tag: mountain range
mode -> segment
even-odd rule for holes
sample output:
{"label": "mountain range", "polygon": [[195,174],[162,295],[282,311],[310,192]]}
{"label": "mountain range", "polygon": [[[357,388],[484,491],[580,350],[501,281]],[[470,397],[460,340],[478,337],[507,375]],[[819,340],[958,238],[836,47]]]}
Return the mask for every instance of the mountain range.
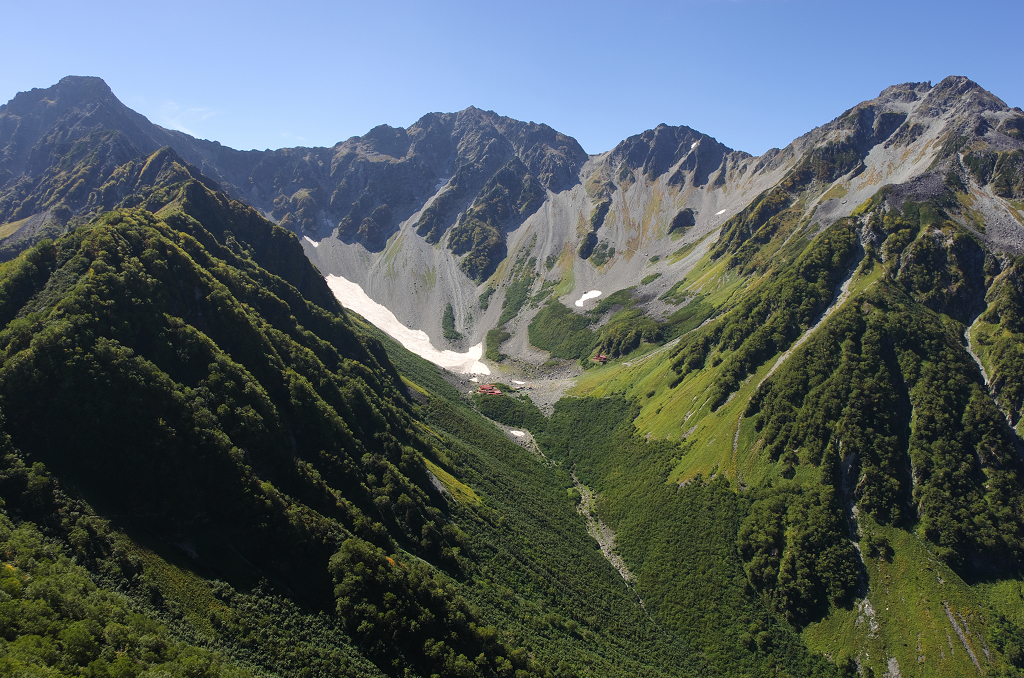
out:
{"label": "mountain range", "polygon": [[[1017,675],[1024,666],[1024,466],[1021,419],[1024,402],[1024,115],[965,77],[893,86],[781,148],[754,158],[687,127],[657,126],[592,157],[564,133],[477,109],[426,115],[407,129],[382,126],[327,148],[238,151],[157,126],[121,104],[101,79],[73,77],[17,96],[0,108],[1,393],[5,454],[0,480],[7,561],[2,598],[5,670],[75,675],[243,674],[390,675]],[[322,276],[343,276],[439,347],[462,351],[479,342],[503,396],[477,394],[465,377],[439,371],[339,304]]]}

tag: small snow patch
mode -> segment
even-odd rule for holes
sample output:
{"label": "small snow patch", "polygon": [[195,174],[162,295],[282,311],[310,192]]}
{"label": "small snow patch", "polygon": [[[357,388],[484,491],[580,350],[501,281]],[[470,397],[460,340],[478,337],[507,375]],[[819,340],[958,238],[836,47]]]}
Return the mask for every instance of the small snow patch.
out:
{"label": "small snow patch", "polygon": [[699,140],[694,142],[693,142],[691,146],[691,151],[698,146],[699,142]]}
{"label": "small snow patch", "polygon": [[319,246],[320,242],[312,240],[309,236],[303,236],[303,238],[307,241],[315,248]]}
{"label": "small snow patch", "polygon": [[582,297],[575,302],[576,307],[582,307],[585,301],[589,299],[598,297],[602,295],[602,291],[593,290],[587,292],[581,296]]}
{"label": "small snow patch", "polygon": [[330,288],[340,303],[358,313],[402,344],[406,349],[443,368],[462,374],[490,374],[490,369],[479,360],[483,354],[483,342],[477,344],[464,353],[447,350],[441,351],[433,347],[427,334],[421,330],[415,330],[404,326],[389,309],[371,299],[358,284],[336,275],[329,275],[325,277]]}
{"label": "small snow patch", "polygon": [[726,209],[722,209],[716,213],[716,217],[717,216],[721,215],[726,212]]}
{"label": "small snow patch", "polygon": [[510,430],[509,433],[514,436],[517,437],[522,437],[526,434],[522,431],[518,430]]}
{"label": "small snow patch", "polygon": [[525,382],[522,381],[512,380],[512,384],[513,383],[517,385],[525,385]]}

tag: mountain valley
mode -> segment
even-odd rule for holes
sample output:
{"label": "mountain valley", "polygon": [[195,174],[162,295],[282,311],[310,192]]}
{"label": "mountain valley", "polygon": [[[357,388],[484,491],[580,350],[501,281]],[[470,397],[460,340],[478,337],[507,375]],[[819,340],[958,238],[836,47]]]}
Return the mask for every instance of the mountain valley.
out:
{"label": "mountain valley", "polygon": [[[659,125],[594,156],[558,130],[476,109],[425,115],[407,129],[381,126],[328,148],[238,151],[158,126],[121,104],[101,79],[78,77],[18,95],[0,109],[0,411],[2,415],[0,668],[11,675],[171,676],[228,675],[548,676],[623,675],[1021,675],[1024,659],[1024,114],[962,76],[895,85],[781,148],[755,158],[688,127]],[[486,379],[504,395],[476,392]]]}

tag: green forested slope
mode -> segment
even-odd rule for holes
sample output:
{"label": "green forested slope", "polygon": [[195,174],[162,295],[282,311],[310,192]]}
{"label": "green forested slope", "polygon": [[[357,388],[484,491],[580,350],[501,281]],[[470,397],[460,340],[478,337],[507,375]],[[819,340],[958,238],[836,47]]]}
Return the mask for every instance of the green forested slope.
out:
{"label": "green forested slope", "polygon": [[[717,307],[710,323],[685,334],[674,348],[588,371],[575,393],[595,397],[626,397],[636,404],[629,433],[649,442],[631,456],[625,441],[602,453],[602,439],[582,444],[573,459],[582,479],[604,491],[603,515],[615,525],[626,562],[640,570],[638,591],[649,599],[656,590],[680,610],[692,609],[688,591],[671,588],[683,575],[643,577],[649,563],[690,552],[668,507],[647,511],[656,488],[681,497],[711,476],[739,494],[732,553],[742,584],[802,636],[810,650],[883,673],[896,666],[925,675],[1015,672],[1021,667],[1021,579],[1022,470],[1015,364],[1019,347],[1017,260],[987,248],[962,209],[964,185],[948,177],[942,191],[923,202],[893,199],[889,188],[828,228],[797,227],[795,231],[765,236],[775,256],[750,270],[745,261],[712,255],[676,287]],[[608,439],[607,426],[578,415],[569,442],[591,425]],[[639,459],[660,454],[644,482]],[[676,537],[659,546],[655,534],[669,528]],[[743,251],[744,234],[736,230],[731,251]],[[570,405],[597,414],[601,405]],[[723,511],[726,501],[707,504]]]}
{"label": "green forested slope", "polygon": [[725,478],[698,479],[684,486],[666,485],[662,482],[674,459],[684,450],[664,442],[652,444],[636,438],[630,422],[637,411],[621,398],[611,397],[592,402],[587,399],[560,400],[541,440],[554,456],[573,466],[578,474],[602,494],[598,509],[617,533],[617,546],[637,576],[637,590],[651,614],[668,629],[702,650],[711,672],[726,675],[770,675],[782,672],[795,676],[841,675],[844,669],[808,652],[785,619],[748,587],[735,541],[743,518],[750,510],[750,497],[736,493]]}
{"label": "green forested slope", "polygon": [[[44,675],[138,675],[152,667],[176,675],[638,675],[699,675],[706,667],[685,639],[654,622],[595,547],[565,490],[572,480],[505,438],[425,363],[388,342],[403,371],[400,378],[375,331],[343,312],[292,237],[195,179],[184,166],[120,207],[54,242],[45,241],[0,268],[0,405],[7,445],[0,477],[7,570],[20,584],[4,585],[3,614],[26,619],[5,626],[0,651],[8,667]],[[64,598],[38,588],[51,579]]]}

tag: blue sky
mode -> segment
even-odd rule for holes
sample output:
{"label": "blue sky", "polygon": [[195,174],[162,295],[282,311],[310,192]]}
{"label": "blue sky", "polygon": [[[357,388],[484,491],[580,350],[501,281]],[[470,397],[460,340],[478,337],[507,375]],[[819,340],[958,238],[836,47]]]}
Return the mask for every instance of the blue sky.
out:
{"label": "blue sky", "polygon": [[1013,106],[1024,106],[1019,30],[1024,23],[1024,0],[926,1],[737,0],[609,1],[431,2],[215,2],[15,2],[0,0],[4,29],[1,45],[0,102],[32,87],[47,87],[68,74],[101,76],[123,102],[155,122],[242,149],[329,145],[382,124],[407,127],[428,111],[455,111],[473,105],[515,118],[545,123],[577,139],[589,153],[604,152],[622,139],[662,123],[688,125],[736,149],[760,154],[828,121],[891,84],[965,74]]}

